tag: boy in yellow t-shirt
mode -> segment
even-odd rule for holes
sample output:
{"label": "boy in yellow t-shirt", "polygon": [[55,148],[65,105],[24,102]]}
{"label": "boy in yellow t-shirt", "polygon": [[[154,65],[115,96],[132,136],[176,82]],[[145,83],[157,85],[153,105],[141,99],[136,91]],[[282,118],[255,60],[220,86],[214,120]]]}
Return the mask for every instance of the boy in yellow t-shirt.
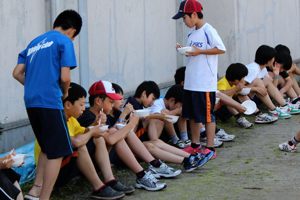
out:
{"label": "boy in yellow t-shirt", "polygon": [[[244,77],[248,74],[248,70],[247,69],[243,64],[239,63],[234,63],[236,64],[232,64],[227,68],[226,72],[226,76],[221,79],[222,80],[218,81],[217,87],[218,91],[219,91],[224,94],[229,96],[235,100],[239,102],[243,102],[246,100],[250,100],[248,96],[246,95],[240,95],[239,93],[244,87],[245,89],[244,81]],[[223,120],[226,120],[234,116],[238,125],[244,128],[249,128],[253,126],[253,123],[251,123],[244,117],[234,108],[225,104],[219,106],[215,113],[217,117]]]}
{"label": "boy in yellow t-shirt", "polygon": [[[123,185],[118,181],[114,177],[111,169],[110,162],[103,135],[107,132],[100,129],[101,126],[106,122],[106,118],[105,114],[100,114],[97,116],[95,122],[91,125],[95,127],[88,128],[82,127],[76,119],[82,114],[85,109],[86,96],[87,94],[85,90],[79,84],[71,83],[68,92],[68,97],[63,101],[65,114],[66,114],[67,124],[74,154],[64,157],[62,162],[60,171],[55,185],[59,186],[68,183],[73,178],[81,172],[87,179],[91,183],[93,190],[91,197],[98,199],[118,199],[123,197],[127,194],[130,194],[134,192],[134,187],[127,187]],[[97,164],[101,171],[105,180],[105,184],[101,181],[96,171],[89,152],[91,150],[90,141],[96,146],[95,151],[95,163]],[[36,143],[35,152],[35,156],[39,153],[38,148],[38,143]],[[97,124],[101,117],[101,125]]]}

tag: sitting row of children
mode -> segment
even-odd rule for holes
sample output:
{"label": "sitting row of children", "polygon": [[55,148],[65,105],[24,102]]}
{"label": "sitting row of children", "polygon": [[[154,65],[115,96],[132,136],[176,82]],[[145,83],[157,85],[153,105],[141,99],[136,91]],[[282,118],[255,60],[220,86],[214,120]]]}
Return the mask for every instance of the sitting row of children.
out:
{"label": "sitting row of children", "polygon": [[[160,190],[165,188],[166,184],[156,179],[163,177],[176,177],[181,173],[181,169],[174,169],[159,160],[167,162],[183,165],[184,169],[189,172],[201,167],[212,157],[213,153],[206,154],[195,152],[189,153],[168,144],[158,139],[164,124],[160,123],[155,124],[161,119],[169,126],[170,123],[164,113],[150,115],[149,119],[140,119],[133,111],[144,107],[150,107],[158,97],[160,93],[157,84],[152,81],[145,81],[137,88],[135,96],[127,99],[133,103],[127,103],[122,113],[121,110],[124,102],[123,97],[123,91],[121,87],[106,81],[98,81],[91,86],[89,90],[89,98],[90,108],[85,110],[85,105],[87,92],[79,85],[72,82],[68,91],[69,96],[63,101],[69,132],[74,153],[63,158],[61,168],[56,183],[56,187],[65,184],[80,173],[84,175],[91,184],[94,190],[91,197],[99,199],[103,198],[108,199],[117,199],[134,192],[134,188],[123,185],[115,179],[111,169],[109,156],[108,152],[113,148],[119,158],[135,173],[137,177],[135,187],[153,191]],[[175,85],[169,89],[163,101],[166,109],[162,111],[171,114],[180,115],[181,100],[183,87],[179,85]],[[39,186],[42,184],[37,176],[33,187],[26,196],[33,198],[39,195]],[[149,164],[149,172],[146,172],[136,159],[136,157]],[[96,168],[99,168],[104,177],[105,183],[102,182],[97,174]],[[38,143],[36,142],[35,151],[36,163],[40,150]],[[125,121],[129,123],[123,128],[118,130],[116,124],[121,123],[125,123]],[[103,130],[99,129],[105,124],[109,126],[108,130]],[[150,134],[156,137],[149,140]],[[94,166],[93,159],[97,167]]]}

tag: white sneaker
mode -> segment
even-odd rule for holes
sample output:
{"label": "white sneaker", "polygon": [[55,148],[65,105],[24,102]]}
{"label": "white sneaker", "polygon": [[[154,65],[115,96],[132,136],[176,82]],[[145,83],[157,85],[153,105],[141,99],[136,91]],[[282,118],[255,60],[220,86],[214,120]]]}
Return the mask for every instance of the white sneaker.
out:
{"label": "white sneaker", "polygon": [[253,126],[253,123],[250,123],[245,117],[241,117],[236,121],[239,126],[243,128],[247,128],[245,129],[250,128]]}
{"label": "white sneaker", "polygon": [[[224,143],[221,141],[219,141],[219,139],[215,137],[214,140],[213,148],[214,147],[218,147],[222,145]],[[200,138],[200,143],[201,145],[206,147],[207,145],[207,137],[203,138]]]}
{"label": "white sneaker", "polygon": [[223,129],[220,129],[215,135],[216,138],[220,141],[233,141],[231,140],[235,139],[235,135],[230,135],[226,133]]}
{"label": "white sneaker", "polygon": [[276,107],[273,111],[269,110],[269,115],[272,116],[273,116],[284,119],[291,118],[291,114],[286,113],[290,111],[290,108],[286,106],[284,107]]}
{"label": "white sneaker", "polygon": [[270,116],[265,113],[262,114],[258,115],[257,115],[255,119],[255,123],[262,123],[260,124],[268,123],[272,123],[278,120],[278,117],[276,116]]}
{"label": "white sneaker", "polygon": [[166,188],[166,184],[156,179],[151,173],[152,172],[146,172],[146,174],[141,178],[137,178],[136,181],[135,187],[137,188],[141,188],[145,189],[149,191],[155,191],[160,190]]}
{"label": "white sneaker", "polygon": [[295,152],[297,149],[296,145],[294,145],[290,146],[288,142],[287,140],[287,142],[280,144],[278,145],[280,146],[278,146],[280,150],[285,151],[291,152]]}
{"label": "white sneaker", "polygon": [[164,163],[161,163],[161,166],[157,168],[152,166],[152,165],[149,164],[149,170],[155,178],[158,178],[163,177],[168,178],[175,177],[181,174],[181,170],[179,169],[175,169],[168,166]]}

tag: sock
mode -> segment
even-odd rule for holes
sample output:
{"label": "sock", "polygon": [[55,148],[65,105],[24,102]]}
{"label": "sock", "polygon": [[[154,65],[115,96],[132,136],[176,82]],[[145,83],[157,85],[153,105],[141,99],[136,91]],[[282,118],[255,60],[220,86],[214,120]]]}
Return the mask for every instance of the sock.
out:
{"label": "sock", "polygon": [[98,189],[93,191],[95,192],[99,191],[105,188],[107,186],[104,184]]}
{"label": "sock", "polygon": [[241,118],[242,116],[241,117],[240,113],[236,114],[238,115],[234,115],[235,119],[237,120]]}
{"label": "sock", "polygon": [[289,105],[287,104],[283,105],[285,106],[281,106],[284,107]]}
{"label": "sock", "polygon": [[191,147],[195,149],[199,147],[200,145],[200,143],[191,143]]}
{"label": "sock", "polygon": [[200,131],[200,133],[207,131],[206,130],[203,126]]}
{"label": "sock", "polygon": [[177,143],[179,139],[177,135],[175,133],[175,135],[170,137],[171,140],[173,144],[176,144]]}
{"label": "sock", "polygon": [[295,136],[288,142],[290,146],[295,145],[296,145],[300,142],[297,140],[296,140]]}
{"label": "sock", "polygon": [[254,114],[256,115],[254,116],[260,116],[258,115],[262,114],[260,110]]}
{"label": "sock", "polygon": [[180,135],[182,141],[184,142],[188,140],[188,136],[187,132],[181,132]]}
{"label": "sock", "polygon": [[206,130],[203,126],[203,128],[201,128],[200,132],[200,136],[201,138],[205,138],[206,136]]}
{"label": "sock", "polygon": [[208,149],[212,151],[215,151],[214,147],[205,147]]}
{"label": "sock", "polygon": [[300,97],[295,97],[297,98],[292,99],[291,103],[294,104],[296,104],[300,99]]}
{"label": "sock", "polygon": [[185,157],[184,158],[182,163],[185,167],[189,162],[189,158]]}
{"label": "sock", "polygon": [[105,183],[106,186],[110,186],[110,187],[115,185],[115,183],[116,185],[118,181],[115,179],[113,179]]}
{"label": "sock", "polygon": [[161,162],[159,160],[155,159],[150,162],[150,163],[153,167],[157,168],[161,166]]}
{"label": "sock", "polygon": [[137,173],[136,174],[137,178],[142,178],[146,173],[144,169],[143,170]]}

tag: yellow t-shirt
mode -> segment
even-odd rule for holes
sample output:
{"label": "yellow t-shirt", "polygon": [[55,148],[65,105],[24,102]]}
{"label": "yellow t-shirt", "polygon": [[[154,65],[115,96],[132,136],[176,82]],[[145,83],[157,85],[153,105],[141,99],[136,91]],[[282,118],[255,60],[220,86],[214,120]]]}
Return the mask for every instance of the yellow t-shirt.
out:
{"label": "yellow t-shirt", "polygon": [[[230,85],[227,79],[225,78],[227,77],[223,77],[222,79],[218,81],[217,86],[217,90],[219,91],[224,90],[228,90],[232,89],[236,87],[235,85],[231,86]],[[231,96],[232,97],[234,94],[231,95]]]}
{"label": "yellow t-shirt", "polygon": [[[69,134],[71,137],[74,136],[82,134],[84,134],[86,128],[81,126],[78,121],[74,117],[70,117],[67,122],[68,130],[69,130]],[[38,159],[41,149],[36,139],[35,143],[34,154],[36,164],[37,166],[38,160]]]}

